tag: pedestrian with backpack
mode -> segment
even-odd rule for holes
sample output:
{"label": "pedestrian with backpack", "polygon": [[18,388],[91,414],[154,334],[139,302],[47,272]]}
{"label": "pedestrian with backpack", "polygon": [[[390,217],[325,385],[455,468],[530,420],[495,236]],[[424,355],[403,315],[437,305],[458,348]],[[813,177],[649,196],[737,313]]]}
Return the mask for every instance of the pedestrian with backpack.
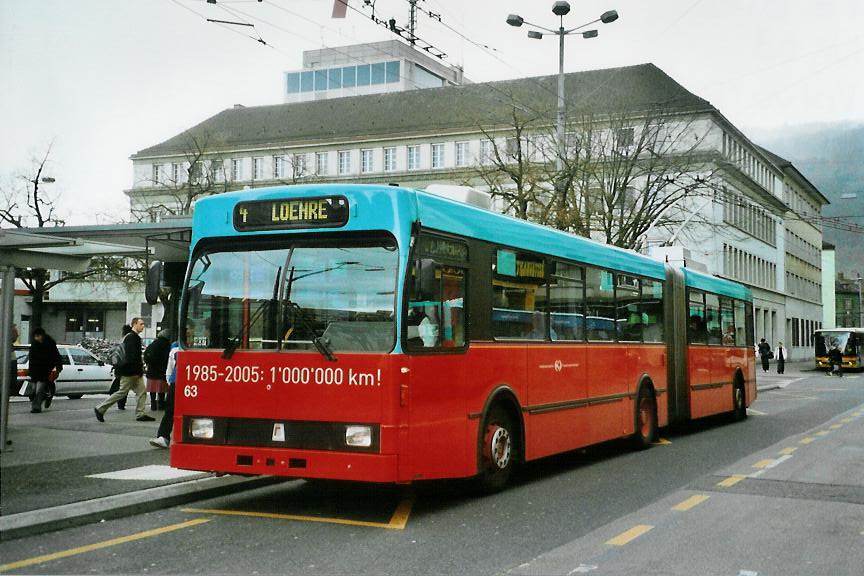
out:
{"label": "pedestrian with backpack", "polygon": [[[116,370],[112,367],[113,380],[110,388],[108,392],[109,396],[113,394],[119,390],[120,382],[120,377],[116,372]],[[132,331],[131,326],[124,324],[121,330],[121,341],[126,335]],[[117,406],[118,410],[125,410],[127,398],[126,396],[117,402]]]}
{"label": "pedestrian with backpack", "polygon": [[104,422],[104,414],[109,408],[127,395],[130,390],[134,391],[136,395],[136,421],[154,421],[155,419],[145,413],[146,389],[143,376],[144,370],[140,333],[144,330],[144,322],[142,318],[136,316],[130,323],[132,331],[125,336],[120,346],[112,356],[112,361],[115,367],[115,374],[120,376],[120,388],[101,404],[94,409],[95,415],[99,422]]}

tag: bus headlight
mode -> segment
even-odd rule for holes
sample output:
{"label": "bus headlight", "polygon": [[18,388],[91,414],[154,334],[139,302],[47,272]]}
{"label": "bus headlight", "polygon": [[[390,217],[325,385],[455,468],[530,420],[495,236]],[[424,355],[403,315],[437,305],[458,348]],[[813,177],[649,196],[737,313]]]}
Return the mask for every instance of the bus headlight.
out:
{"label": "bus headlight", "polygon": [[192,418],[190,424],[190,433],[193,438],[202,439],[212,439],[214,436],[214,423],[213,419],[207,418]]}
{"label": "bus headlight", "polygon": [[372,429],[370,426],[356,425],[346,426],[345,441],[347,446],[360,447],[370,447],[372,444]]}

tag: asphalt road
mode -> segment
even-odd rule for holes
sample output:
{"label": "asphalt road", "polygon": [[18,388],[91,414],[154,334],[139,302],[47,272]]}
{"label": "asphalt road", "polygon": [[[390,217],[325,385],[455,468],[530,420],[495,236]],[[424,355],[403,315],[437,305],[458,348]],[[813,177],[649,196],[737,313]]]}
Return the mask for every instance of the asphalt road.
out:
{"label": "asphalt road", "polygon": [[12,574],[553,574],[727,574],[735,576],[774,574],[860,576],[864,560],[864,449],[864,374],[838,379],[807,372],[804,377],[783,379],[784,388],[761,393],[746,421],[732,424],[718,418],[663,432],[664,442],[645,452],[632,452],[622,443],[612,443],[526,465],[512,487],[496,496],[477,496],[467,482],[433,482],[407,487],[293,481],[186,506],[0,543],[0,564],[26,563],[1,572]]}

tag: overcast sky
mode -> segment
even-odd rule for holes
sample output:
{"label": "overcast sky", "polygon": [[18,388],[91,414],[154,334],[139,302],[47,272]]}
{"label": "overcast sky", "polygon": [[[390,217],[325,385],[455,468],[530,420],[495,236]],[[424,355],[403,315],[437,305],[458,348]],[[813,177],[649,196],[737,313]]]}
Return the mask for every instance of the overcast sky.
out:
{"label": "overcast sky", "polygon": [[[352,0],[345,20],[330,19],[333,0],[220,0],[214,5],[202,0],[0,0],[0,184],[7,188],[13,176],[30,172],[33,158],[42,155],[53,141],[51,159],[45,174],[57,180],[46,187],[59,196],[60,213],[72,224],[115,221],[126,216],[129,206],[123,191],[132,186],[131,154],[162,141],[238,102],[247,106],[281,103],[284,71],[301,69],[304,50],[392,39],[394,35],[372,22],[362,0]],[[572,36],[566,40],[565,70],[569,72],[652,62],[695,94],[709,101],[743,131],[819,122],[864,121],[864,0],[574,0],[564,25],[571,28],[597,18],[604,10],[617,9],[621,19],[609,25],[598,24],[600,35],[591,41]],[[558,73],[557,38],[527,39],[527,28],[515,29],[504,23],[509,12],[545,27],[558,27],[551,0],[420,0],[420,9],[441,15],[441,24],[420,12],[416,35],[448,55],[447,62],[464,67],[466,77],[476,82]],[[376,0],[376,16],[407,26],[407,0]],[[206,18],[254,23],[255,28],[209,23]]]}

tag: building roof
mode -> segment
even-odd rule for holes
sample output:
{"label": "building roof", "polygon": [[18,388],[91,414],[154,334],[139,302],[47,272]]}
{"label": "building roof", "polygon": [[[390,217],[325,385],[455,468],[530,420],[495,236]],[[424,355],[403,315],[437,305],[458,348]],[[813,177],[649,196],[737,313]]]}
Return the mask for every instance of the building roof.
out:
{"label": "building roof", "polygon": [[[135,159],[183,154],[188,151],[191,136],[206,144],[209,151],[288,146],[363,138],[408,137],[422,134],[473,131],[511,125],[514,108],[529,116],[553,119],[557,103],[557,75],[501,81],[275,105],[248,107],[237,106],[223,111],[193,127],[159,144],[140,150],[130,158]],[[691,93],[653,64],[572,73],[564,75],[569,115],[598,115],[655,110],[660,107],[667,111],[691,112],[715,110],[709,102]]]}
{"label": "building roof", "polygon": [[792,177],[805,187],[807,188],[810,193],[818,198],[822,205],[831,203],[792,163],[792,162],[754,143],[754,146],[762,153],[779,169]]}

